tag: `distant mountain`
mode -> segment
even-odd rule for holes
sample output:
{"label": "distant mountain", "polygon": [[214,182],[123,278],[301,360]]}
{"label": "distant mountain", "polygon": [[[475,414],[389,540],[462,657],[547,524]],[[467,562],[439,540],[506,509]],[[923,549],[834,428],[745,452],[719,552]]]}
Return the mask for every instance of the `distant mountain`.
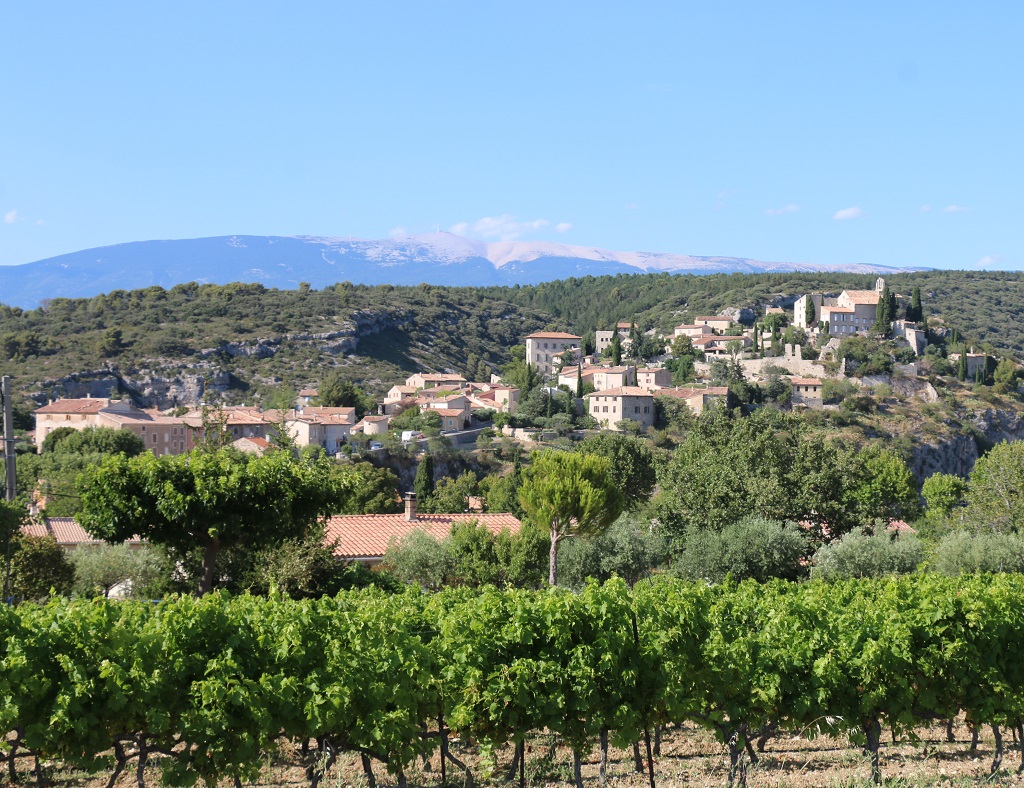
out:
{"label": "distant mountain", "polygon": [[209,283],[256,282],[281,289],[294,289],[303,281],[318,289],[342,281],[363,284],[478,286],[528,284],[589,275],[661,272],[700,274],[725,273],[812,272],[890,273],[924,270],[870,265],[837,266],[802,263],[765,262],[743,258],[690,256],[665,253],[619,252],[548,242],[516,241],[487,243],[442,232],[432,234],[376,240],[304,236],[227,236],[195,239],[134,242],[85,250],[16,266],[0,266],[0,303],[32,309],[45,299],[60,297],[88,297],[118,289],[131,290],[157,285],[167,288],[190,281]]}

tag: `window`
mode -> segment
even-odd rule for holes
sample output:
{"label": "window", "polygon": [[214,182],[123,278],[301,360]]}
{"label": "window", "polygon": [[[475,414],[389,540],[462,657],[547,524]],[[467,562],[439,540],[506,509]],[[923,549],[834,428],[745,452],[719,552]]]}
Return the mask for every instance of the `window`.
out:
{"label": "window", "polygon": [[152,436],[152,441],[154,444],[157,443],[158,438],[157,434],[153,433]]}
{"label": "window", "polygon": [[643,410],[644,414],[648,414],[649,412],[649,406],[644,406]]}
{"label": "window", "polygon": [[638,405],[634,407],[634,412],[638,414],[639,412],[640,414],[640,405],[639,407]]}

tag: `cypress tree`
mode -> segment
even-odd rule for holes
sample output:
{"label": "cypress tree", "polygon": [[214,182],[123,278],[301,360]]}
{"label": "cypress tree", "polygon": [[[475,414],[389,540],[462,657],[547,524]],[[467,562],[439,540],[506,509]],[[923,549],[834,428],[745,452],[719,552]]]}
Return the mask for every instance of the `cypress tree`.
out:
{"label": "cypress tree", "polygon": [[621,341],[617,330],[613,336],[611,347],[612,349],[612,361],[614,366],[620,366],[622,357]]}
{"label": "cypress tree", "polygon": [[581,365],[578,365],[578,371],[576,387],[576,396],[579,400],[584,396],[583,391],[583,387],[582,372]]}
{"label": "cypress tree", "polygon": [[921,300],[921,292],[920,287],[915,286],[913,290],[910,311],[910,313],[906,319],[916,322],[920,322],[923,318],[923,308]]}
{"label": "cypress tree", "polygon": [[964,347],[960,354],[959,363],[958,361],[957,378],[961,381],[965,381],[967,376],[967,354],[966,347]]}
{"label": "cypress tree", "polygon": [[814,325],[816,314],[816,308],[813,299],[809,293],[806,298],[807,298],[805,310],[805,323],[808,329]]}
{"label": "cypress tree", "polygon": [[414,482],[414,489],[417,499],[420,503],[429,499],[434,494],[434,465],[431,453],[425,453],[418,466]]}
{"label": "cypress tree", "polygon": [[887,285],[885,285],[879,299],[876,309],[876,319],[873,328],[875,332],[881,335],[888,335],[891,329],[891,324],[894,317],[894,312],[893,305],[895,300]]}

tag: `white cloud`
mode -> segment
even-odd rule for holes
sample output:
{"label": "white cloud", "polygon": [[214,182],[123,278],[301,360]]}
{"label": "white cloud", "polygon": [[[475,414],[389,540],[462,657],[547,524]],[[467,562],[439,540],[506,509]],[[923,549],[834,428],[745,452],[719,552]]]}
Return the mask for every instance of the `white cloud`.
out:
{"label": "white cloud", "polygon": [[388,236],[391,238],[395,238],[407,236],[408,232],[404,226],[398,226],[393,228],[388,231]]}
{"label": "white cloud", "polygon": [[998,263],[999,259],[998,255],[985,255],[974,263],[974,267],[979,269],[990,268]]}
{"label": "white cloud", "polygon": [[931,211],[933,207],[929,204],[924,204],[926,205],[922,205],[919,209],[919,213],[927,213]]}
{"label": "white cloud", "polygon": [[863,216],[863,212],[861,208],[857,207],[851,207],[836,211],[832,218],[835,220],[846,220],[859,218]]}
{"label": "white cloud", "polygon": [[765,210],[765,215],[774,216],[798,212],[800,210],[800,206],[793,204],[788,204],[780,208],[770,208]]}
{"label": "white cloud", "polygon": [[20,218],[16,209],[13,209],[4,214],[3,219],[4,223],[8,224],[12,224],[19,220]]}
{"label": "white cloud", "polygon": [[[460,222],[450,227],[449,232],[458,235],[475,237],[484,240],[492,240],[509,241],[516,240],[527,234],[553,226],[548,219],[537,219],[526,221],[519,221],[514,215],[504,214],[496,217],[484,217],[473,222]],[[573,226],[568,223],[562,222],[554,225],[554,229],[558,232],[565,232]]]}
{"label": "white cloud", "polygon": [[970,211],[970,209],[966,207],[953,204],[951,204],[942,209],[944,213],[965,213]]}

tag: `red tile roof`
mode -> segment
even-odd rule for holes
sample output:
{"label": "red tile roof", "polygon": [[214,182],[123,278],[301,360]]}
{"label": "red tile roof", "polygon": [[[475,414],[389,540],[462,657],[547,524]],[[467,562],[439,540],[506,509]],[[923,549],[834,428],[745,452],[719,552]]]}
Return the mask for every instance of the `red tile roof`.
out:
{"label": "red tile roof", "polygon": [[795,377],[790,380],[793,385],[816,386],[821,386],[822,383],[821,379],[813,378],[797,378]]}
{"label": "red tile roof", "polygon": [[[93,537],[72,518],[68,517],[56,517],[54,518],[47,518],[41,523],[36,522],[22,527],[22,533],[30,536],[43,537],[52,536],[60,546],[68,547],[83,545],[98,545],[104,542]],[[128,541],[132,544],[139,544],[143,542],[138,536]]]}
{"label": "red tile roof", "polygon": [[581,340],[583,337],[562,332],[537,332],[526,336],[527,339],[535,338],[558,339],[570,339]]}
{"label": "red tile roof", "polygon": [[415,521],[407,521],[404,514],[378,515],[346,515],[330,517],[325,528],[325,540],[327,544],[335,543],[334,552],[336,556],[348,559],[376,560],[382,558],[390,541],[403,539],[415,530],[423,530],[437,540],[448,536],[454,523],[476,520],[495,535],[505,528],[515,534],[522,525],[513,514],[489,514],[461,513],[457,514],[420,514]]}
{"label": "red tile roof", "polygon": [[666,388],[660,389],[654,393],[658,396],[667,396],[679,399],[687,400],[700,395],[723,396],[727,396],[729,391],[727,387],[709,387],[707,388],[678,388],[670,389]]}
{"label": "red tile roof", "polygon": [[650,390],[641,387],[631,386],[625,386],[596,392],[587,395],[587,397],[602,396],[611,396],[615,397],[619,396],[636,397],[649,397],[653,396]]}
{"label": "red tile roof", "polygon": [[111,400],[104,398],[83,398],[79,399],[61,399],[36,409],[36,414],[93,414],[110,405]]}

